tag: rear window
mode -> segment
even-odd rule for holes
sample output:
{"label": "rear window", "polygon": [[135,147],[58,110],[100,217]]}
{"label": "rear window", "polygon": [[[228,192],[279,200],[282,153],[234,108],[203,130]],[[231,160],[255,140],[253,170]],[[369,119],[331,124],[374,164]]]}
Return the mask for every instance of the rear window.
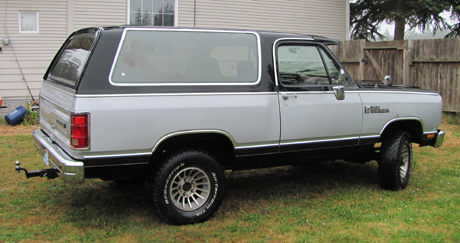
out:
{"label": "rear window", "polygon": [[218,85],[253,84],[259,81],[260,66],[258,35],[248,32],[225,32],[166,30],[126,29],[111,70],[110,80],[113,85],[158,85],[162,84],[173,85]]}
{"label": "rear window", "polygon": [[49,78],[55,81],[71,87],[75,87],[78,82],[80,78],[94,42],[95,38],[94,34],[81,34],[73,37],[69,40],[60,53],[60,55],[51,70],[50,69]]}

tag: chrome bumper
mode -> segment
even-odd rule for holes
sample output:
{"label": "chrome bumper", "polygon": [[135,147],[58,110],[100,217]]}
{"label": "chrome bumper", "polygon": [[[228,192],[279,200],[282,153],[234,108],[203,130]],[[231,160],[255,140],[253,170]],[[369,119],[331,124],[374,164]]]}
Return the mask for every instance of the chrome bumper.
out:
{"label": "chrome bumper", "polygon": [[84,166],[83,162],[75,160],[70,157],[57,145],[53,143],[47,135],[40,130],[36,130],[33,132],[34,144],[41,153],[42,157],[48,152],[48,157],[49,165],[59,171],[59,175],[65,182],[72,183],[83,183],[85,178],[84,175]]}
{"label": "chrome bumper", "polygon": [[436,138],[436,139],[433,146],[434,148],[438,148],[441,147],[444,141],[445,133],[446,132],[442,130],[438,130],[438,132]]}

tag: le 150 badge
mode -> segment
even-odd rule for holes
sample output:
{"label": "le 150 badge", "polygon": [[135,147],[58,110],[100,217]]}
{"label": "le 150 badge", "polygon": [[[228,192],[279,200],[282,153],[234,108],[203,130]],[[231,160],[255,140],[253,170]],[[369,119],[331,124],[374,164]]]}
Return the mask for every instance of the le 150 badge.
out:
{"label": "le 150 badge", "polygon": [[364,109],[365,114],[383,113],[390,113],[390,109],[386,108],[380,108],[380,106],[365,106]]}

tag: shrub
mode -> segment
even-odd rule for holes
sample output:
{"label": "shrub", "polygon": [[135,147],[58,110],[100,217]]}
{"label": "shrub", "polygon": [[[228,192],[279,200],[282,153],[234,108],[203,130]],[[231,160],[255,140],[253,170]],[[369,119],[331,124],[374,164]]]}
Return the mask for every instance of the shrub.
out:
{"label": "shrub", "polygon": [[29,108],[26,115],[25,115],[23,123],[25,125],[38,125],[39,123],[39,114],[38,110],[33,110]]}
{"label": "shrub", "polygon": [[444,121],[448,124],[456,125],[460,125],[460,112],[444,112],[443,115],[443,121]]}

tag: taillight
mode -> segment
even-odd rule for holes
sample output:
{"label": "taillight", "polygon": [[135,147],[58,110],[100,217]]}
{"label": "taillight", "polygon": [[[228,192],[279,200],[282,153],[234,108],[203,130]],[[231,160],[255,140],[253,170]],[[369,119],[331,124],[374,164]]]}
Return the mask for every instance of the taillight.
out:
{"label": "taillight", "polygon": [[88,124],[89,120],[88,118],[88,114],[75,114],[71,116],[71,144],[73,148],[82,149],[88,148],[89,146],[89,141]]}

